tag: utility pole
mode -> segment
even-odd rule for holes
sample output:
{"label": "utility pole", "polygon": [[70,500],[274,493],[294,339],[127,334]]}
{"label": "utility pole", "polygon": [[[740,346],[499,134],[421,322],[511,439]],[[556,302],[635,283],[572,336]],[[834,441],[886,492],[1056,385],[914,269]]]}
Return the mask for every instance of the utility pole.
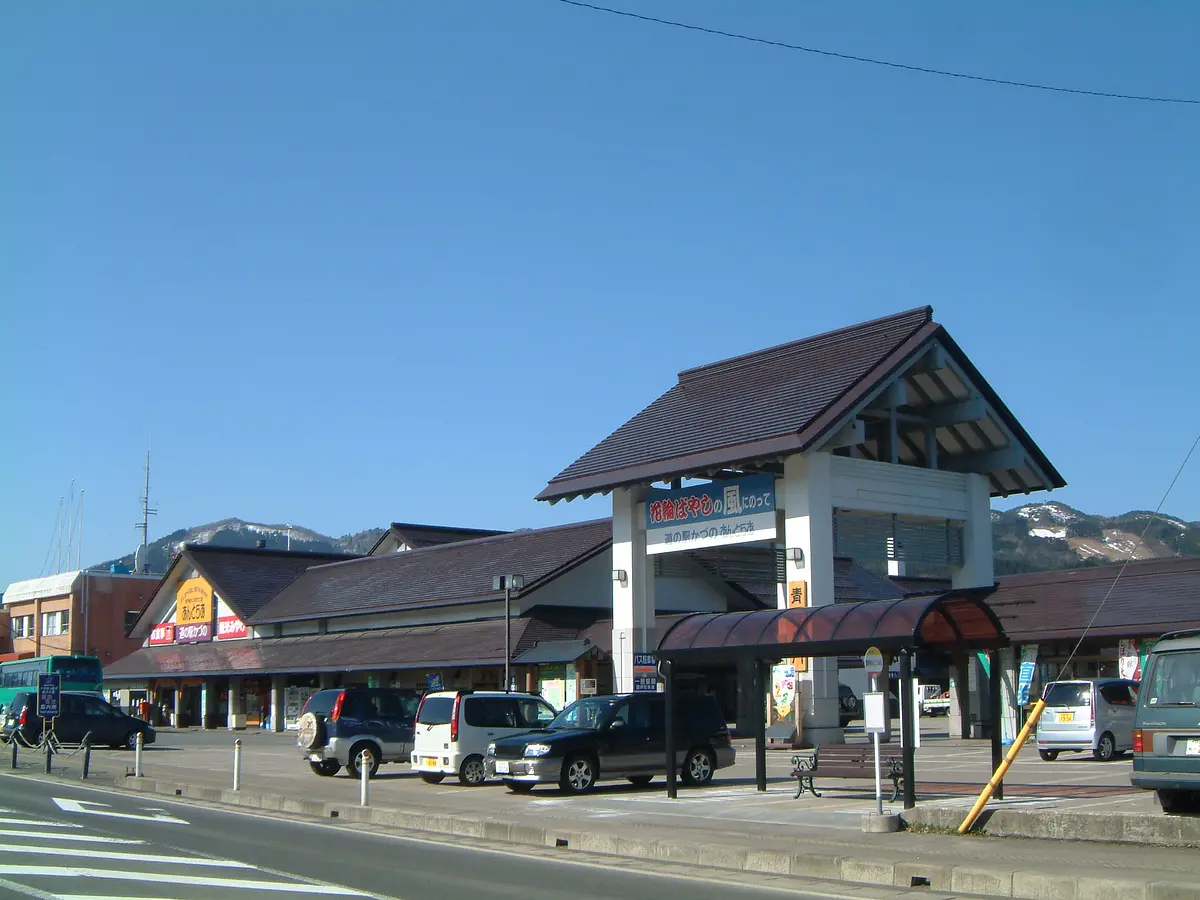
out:
{"label": "utility pole", "polygon": [[141,575],[149,572],[149,566],[147,562],[149,517],[157,514],[157,509],[151,508],[149,504],[150,492],[150,448],[146,452],[144,492],[141,497],[142,511],[142,520],[134,527],[140,532],[141,540],[139,551],[136,555],[138,563],[135,567]]}

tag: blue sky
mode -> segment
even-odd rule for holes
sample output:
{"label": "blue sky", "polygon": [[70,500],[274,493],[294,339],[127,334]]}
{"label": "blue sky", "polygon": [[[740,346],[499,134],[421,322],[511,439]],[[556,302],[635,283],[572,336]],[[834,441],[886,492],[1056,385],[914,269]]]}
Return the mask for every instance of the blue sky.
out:
{"label": "blue sky", "polygon": [[[549,0],[335,3],[215,2],[6,4],[0,12],[0,325],[1,441],[0,583],[39,575],[67,485],[86,489],[85,563],[132,550],[144,447],[154,442],[153,535],[227,516],[301,524],[335,535],[398,520],[501,527],[535,526],[606,514],[606,500],[549,507],[531,500],[547,480],[667,387],[682,368],[928,303],[1071,483],[1051,496],[1101,514],[1154,506],[1195,435],[1200,107],[1115,101],[994,86],[855,64],[599,15]],[[616,6],[753,35],[982,75],[1131,93],[1200,97],[1199,7],[1182,4],[1006,4],[612,0]],[[1191,464],[1165,508],[1200,520],[1200,462]]]}

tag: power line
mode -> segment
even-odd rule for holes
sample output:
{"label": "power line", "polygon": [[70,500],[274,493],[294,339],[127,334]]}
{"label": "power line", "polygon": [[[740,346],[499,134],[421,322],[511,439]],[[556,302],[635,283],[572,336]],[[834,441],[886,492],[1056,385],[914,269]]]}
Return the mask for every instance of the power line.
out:
{"label": "power line", "polygon": [[1067,670],[1083,643],[1089,630],[1093,627],[1102,609],[1112,594],[1139,547],[1143,545],[1144,540],[1150,528],[1157,519],[1162,508],[1200,442],[1200,433],[1197,436],[1176,472],[1154,511],[1150,516],[1138,540],[1130,549],[1124,562],[1071,652],[1067,660],[1060,669],[1060,678],[1055,679],[1056,683]]}
{"label": "power line", "polygon": [[763,38],[627,11],[575,0],[555,0],[566,5],[612,15],[726,38],[848,61],[868,64],[912,72],[1019,88],[1103,98],[1169,104],[1200,105],[1200,99],[1127,94],[1083,89],[991,77],[896,62],[834,51]]}

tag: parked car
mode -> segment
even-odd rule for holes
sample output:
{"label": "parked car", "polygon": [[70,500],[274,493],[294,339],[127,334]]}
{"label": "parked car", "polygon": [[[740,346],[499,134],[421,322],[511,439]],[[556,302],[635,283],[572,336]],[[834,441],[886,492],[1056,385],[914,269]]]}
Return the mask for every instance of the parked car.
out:
{"label": "parked car", "polygon": [[297,743],[313,771],[320,776],[334,776],[344,767],[352,777],[360,777],[359,759],[364,752],[369,754],[369,778],[374,776],[381,763],[407,762],[413,749],[414,722],[420,696],[414,690],[389,688],[348,688],[318,691],[309,698],[299,719]]}
{"label": "parked car", "polygon": [[472,786],[483,784],[486,778],[485,759],[488,745],[494,740],[545,727],[556,717],[557,712],[539,696],[525,693],[443,691],[424,695],[417,712],[414,747],[411,757],[412,768],[428,783],[440,783],[447,774],[456,775],[462,784]]}
{"label": "parked car", "polygon": [[839,726],[845,728],[851,721],[862,717],[861,700],[848,685],[839,684]]}
{"label": "parked car", "polygon": [[1096,759],[1106,761],[1133,748],[1134,715],[1139,685],[1137,681],[1118,679],[1057,681],[1046,686],[1044,696],[1046,706],[1037,725],[1036,742],[1042,760],[1054,761],[1062,751],[1092,752]]}
{"label": "parked car", "polygon": [[1146,673],[1135,714],[1133,738],[1133,760],[1131,783],[1137,787],[1156,791],[1158,801],[1164,812],[1182,812],[1200,805],[1200,630],[1168,633],[1157,641],[1150,651],[1146,665]]}
{"label": "parked car", "polygon": [[[143,737],[143,745],[154,743],[156,736],[155,730],[143,720],[132,717],[91,693],[62,692],[60,699],[60,713],[54,720],[54,735],[64,744],[80,744],[87,735],[91,745],[134,748],[139,732]],[[32,690],[17,692],[6,710],[2,727],[5,740],[11,740],[17,732],[26,743],[36,744],[42,735],[44,721],[37,714],[37,692]]]}
{"label": "parked car", "polygon": [[[657,775],[665,775],[665,697],[658,693],[639,693],[581,699],[570,705],[544,728],[493,741],[487,748],[486,770],[489,777],[499,776],[513,792],[527,792],[540,783],[552,783],[571,793],[589,792],[598,780],[624,778],[637,785],[647,784]],[[713,697],[685,692],[676,697],[674,732],[682,781],[689,786],[709,783],[716,769],[734,765],[735,755],[726,722]]]}

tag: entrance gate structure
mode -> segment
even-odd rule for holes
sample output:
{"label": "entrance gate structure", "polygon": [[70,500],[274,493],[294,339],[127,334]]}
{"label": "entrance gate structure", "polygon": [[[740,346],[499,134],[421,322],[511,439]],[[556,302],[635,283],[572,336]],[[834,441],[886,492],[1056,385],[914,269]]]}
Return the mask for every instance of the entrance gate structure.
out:
{"label": "entrance gate structure", "polygon": [[[776,589],[766,602],[773,607],[820,608],[836,604],[835,558],[850,556],[855,563],[886,562],[892,575],[939,573],[953,590],[994,587],[990,497],[1058,488],[1066,483],[927,306],[682,372],[677,384],[550,481],[537,498],[552,502],[611,493],[613,506],[613,654],[617,692],[634,690],[634,656],[656,648],[655,570],[666,555],[686,555],[705,566],[704,554],[732,543],[761,548]],[[804,739],[817,744],[844,741],[838,718],[838,671],[835,657],[816,655],[797,664]],[[976,658],[957,648],[951,682],[950,732],[972,737],[985,717],[980,693],[966,690]],[[999,667],[1013,683],[1012,649],[1001,652]]]}
{"label": "entrance gate structure", "polygon": [[[863,654],[871,646],[900,659],[901,698],[912,698],[912,654],[917,651],[996,650],[1009,644],[1000,622],[983,599],[993,589],[984,588],[884,601],[718,614],[694,614],[680,620],[665,634],[657,651],[665,680],[667,796],[676,797],[677,755],[674,732],[675,664],[744,660],[750,663],[754,674],[752,691],[756,701],[755,766],[757,790],[766,791],[766,698],[770,666],[784,658],[805,657],[822,658]],[[914,728],[916,722],[910,702],[908,714],[900,716],[905,809],[915,805]],[[1000,753],[1001,730],[992,729],[993,759]]]}

